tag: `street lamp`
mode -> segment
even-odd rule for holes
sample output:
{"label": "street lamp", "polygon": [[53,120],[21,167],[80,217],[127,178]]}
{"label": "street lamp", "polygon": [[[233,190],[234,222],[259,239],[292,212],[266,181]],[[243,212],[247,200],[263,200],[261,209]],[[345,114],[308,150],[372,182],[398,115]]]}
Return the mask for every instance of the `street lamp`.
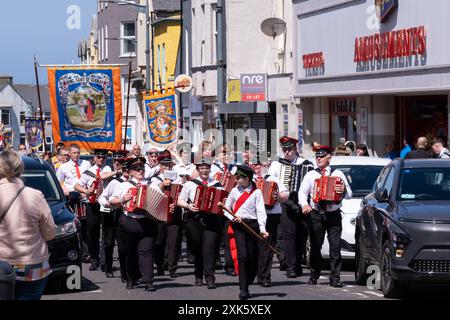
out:
{"label": "street lamp", "polygon": [[146,89],[148,93],[151,89],[150,80],[151,82],[150,65],[151,65],[150,60],[150,11],[149,0],[145,0],[145,5],[137,4],[137,3],[125,0],[104,0],[100,2],[107,3],[112,3],[120,5],[131,5],[139,8],[139,12],[143,12],[145,9],[146,23],[146,52],[145,50],[146,56]]}

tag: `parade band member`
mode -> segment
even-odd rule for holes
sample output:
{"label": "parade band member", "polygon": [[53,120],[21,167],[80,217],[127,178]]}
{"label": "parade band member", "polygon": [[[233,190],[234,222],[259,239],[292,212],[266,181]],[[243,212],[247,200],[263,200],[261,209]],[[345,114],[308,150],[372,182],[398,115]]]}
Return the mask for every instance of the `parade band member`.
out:
{"label": "parade band member", "polygon": [[[234,160],[232,147],[227,144],[223,144],[214,149],[212,155],[216,160],[211,168],[211,177],[217,181],[219,175],[226,175],[233,165]],[[230,276],[236,276],[236,273],[234,269],[234,265],[229,245],[228,232],[230,221],[223,216],[223,227],[221,239],[219,240],[218,247],[219,245],[218,252],[220,252],[220,245],[223,239],[223,247],[225,264],[224,267],[226,274]]]}
{"label": "parade band member", "polygon": [[[173,222],[169,223],[161,222],[157,222],[158,228],[158,234],[155,245],[156,249],[156,253],[155,258],[158,269],[157,272],[158,276],[164,275],[165,267],[164,269],[166,250],[167,252],[167,268],[171,278],[176,278],[176,270],[178,263],[178,244],[180,237],[180,233],[182,222],[181,212],[179,210],[174,213]],[[173,167],[175,164],[169,151],[165,149],[160,155],[158,159],[160,168],[159,175],[157,175],[150,181],[153,188],[158,188],[163,192],[165,192],[175,180],[170,180],[166,178],[166,172],[172,171]],[[167,245],[167,251],[166,248],[166,243]]]}
{"label": "parade band member", "polygon": [[99,192],[104,180],[114,176],[117,172],[113,172],[109,166],[105,165],[108,151],[106,150],[95,150],[95,165],[90,168],[83,173],[79,181],[75,186],[75,190],[85,195],[86,206],[87,232],[88,248],[91,260],[91,264],[90,271],[94,271],[98,269],[100,265],[100,229],[102,213],[100,211],[100,206],[97,200],[93,203],[88,201],[89,197],[93,196],[95,192]]}
{"label": "parade band member", "polygon": [[119,226],[119,219],[122,214],[122,209],[112,207],[109,202],[112,198],[113,195],[123,182],[128,181],[129,175],[126,166],[127,158],[124,157],[129,153],[126,151],[119,151],[113,154],[114,162],[114,170],[119,174],[109,181],[98,201],[101,207],[101,212],[104,212],[102,219],[102,238],[104,242],[105,270],[105,274],[107,278],[113,278],[113,255],[115,243],[117,240],[121,278],[123,283],[127,282],[127,276],[125,259],[126,255],[126,236]]}
{"label": "parade band member", "polygon": [[311,270],[310,285],[315,285],[320,276],[322,263],[321,249],[324,241],[325,232],[327,233],[330,249],[330,265],[331,269],[329,278],[331,287],[343,287],[340,281],[341,259],[341,249],[342,217],[340,209],[342,205],[341,203],[321,205],[319,206],[312,201],[315,180],[323,176],[333,176],[340,177],[344,182],[345,186],[336,186],[336,193],[344,195],[345,199],[350,199],[352,196],[352,191],[345,175],[339,170],[332,170],[330,166],[331,157],[334,148],[323,146],[316,152],[317,169],[312,171],[308,172],[303,181],[298,195],[299,199],[299,203],[305,216],[310,216],[310,232],[311,254],[310,258]]}
{"label": "parade band member", "polygon": [[[80,146],[76,144],[69,145],[69,151],[70,161],[62,164],[56,173],[56,175],[61,185],[66,197],[71,192],[75,191],[75,186],[79,181],[81,179],[82,173],[89,169],[91,166],[90,162],[80,159]],[[81,227],[82,251],[82,259],[84,263],[89,263],[89,255],[87,241],[87,223],[86,219],[80,219]]]}
{"label": "parade band member", "polygon": [[[290,190],[290,195],[288,200],[282,206],[283,211],[280,219],[281,239],[285,261],[287,274],[287,278],[295,278],[303,274],[302,265],[303,256],[306,252],[306,245],[308,234],[308,223],[306,217],[301,213],[301,209],[298,205],[298,190]],[[282,181],[283,177],[280,177],[281,161],[292,165],[297,165],[306,166],[308,170],[313,170],[313,164],[309,161],[301,158],[297,151],[297,145],[299,141],[296,139],[284,136],[280,140],[284,158],[273,162],[269,170],[268,174]]]}
{"label": "parade band member", "polygon": [[203,277],[204,275],[208,289],[215,289],[215,264],[217,253],[218,243],[222,227],[222,218],[220,215],[210,214],[206,212],[199,212],[199,209],[193,203],[195,198],[197,187],[201,185],[217,187],[221,185],[210,178],[211,164],[202,159],[195,164],[200,177],[187,182],[184,186],[179,198],[178,205],[183,208],[189,211],[186,216],[187,224],[187,244],[194,256],[195,274],[195,286],[203,286]]}
{"label": "parade band member", "polygon": [[[257,163],[254,165],[255,175],[254,179],[255,183],[259,180],[263,180],[276,182],[278,186],[278,192],[274,196],[277,201],[274,207],[270,208],[266,206],[267,219],[266,228],[269,234],[268,242],[274,247],[276,246],[279,231],[280,219],[282,212],[281,204],[287,201],[289,197],[289,193],[283,183],[274,177],[265,173],[267,167],[257,159]],[[258,263],[257,283],[264,287],[271,287],[271,271],[273,259],[273,252],[268,246],[261,242],[259,242]]]}
{"label": "parade band member", "polygon": [[225,216],[233,222],[230,226],[232,230],[229,230],[230,234],[230,247],[233,248],[235,242],[237,253],[232,249],[232,255],[234,260],[237,271],[239,278],[239,282],[240,290],[239,299],[245,300],[250,298],[249,285],[252,284],[257,274],[258,262],[258,239],[248,232],[241,224],[243,221],[257,233],[260,233],[263,238],[267,239],[269,235],[266,230],[266,223],[267,217],[262,192],[256,188],[256,184],[252,182],[254,173],[253,169],[245,165],[238,165],[233,169],[234,173],[238,178],[238,186],[232,190],[226,202],[225,207],[236,214],[236,218],[225,211]]}
{"label": "parade band member", "polygon": [[147,162],[145,166],[145,174],[144,178],[150,183],[151,179],[156,175],[159,173],[159,164],[158,160],[159,152],[156,148],[151,148],[146,152],[147,158]]}
{"label": "parade band member", "polygon": [[[134,212],[127,212],[124,208],[124,213],[118,221],[128,236],[128,248],[126,258],[126,267],[128,275],[127,289],[133,289],[139,278],[139,271],[142,276],[142,280],[145,284],[145,291],[150,292],[156,291],[153,285],[154,279],[153,269],[154,259],[154,251],[155,241],[157,234],[157,225],[155,221],[147,217],[144,212],[137,210]],[[133,197],[130,192],[131,188],[138,187],[144,184],[145,158],[139,157],[128,160],[127,165],[130,172],[131,180],[122,183],[115,192],[109,203],[113,206],[126,206]]]}

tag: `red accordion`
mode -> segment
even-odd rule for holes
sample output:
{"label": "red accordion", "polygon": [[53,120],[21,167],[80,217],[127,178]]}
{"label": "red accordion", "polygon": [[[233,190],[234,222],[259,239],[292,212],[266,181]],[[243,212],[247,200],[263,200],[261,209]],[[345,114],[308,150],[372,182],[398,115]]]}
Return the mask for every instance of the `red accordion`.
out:
{"label": "red accordion", "polygon": [[278,200],[274,199],[274,194],[279,192],[277,191],[279,191],[277,183],[272,181],[267,181],[262,179],[256,181],[256,185],[258,189],[262,192],[264,200],[264,204],[269,207],[274,207],[277,201]]}
{"label": "red accordion", "polygon": [[[177,205],[178,199],[181,192],[183,188],[183,185],[179,184],[172,184],[168,189],[164,191],[164,194],[168,197],[169,201],[169,205],[173,204]],[[174,215],[174,211],[171,211],[169,207],[168,209],[167,216],[167,223],[169,223],[173,222]]]}
{"label": "red accordion", "polygon": [[218,207],[218,203],[223,202],[226,197],[230,194],[224,190],[218,189],[214,187],[201,186],[197,186],[197,187],[193,204],[200,210],[198,211],[219,215],[223,215],[223,210]]}
{"label": "red accordion", "polygon": [[233,188],[237,186],[237,177],[234,175],[233,175],[228,171],[225,173],[220,172],[215,175],[214,180],[219,181],[222,185],[226,192],[230,193]]}
{"label": "red accordion", "polygon": [[146,201],[147,193],[149,187],[146,185],[142,185],[139,187],[132,188],[128,191],[131,193],[132,197],[125,208],[125,211],[129,212],[133,212],[139,209],[141,210],[145,210]]}
{"label": "red accordion", "polygon": [[344,181],[340,177],[328,176],[323,176],[315,180],[313,194],[313,199],[314,203],[325,202],[333,202],[338,203],[342,201],[344,194],[338,194],[335,190],[336,186],[344,186]]}

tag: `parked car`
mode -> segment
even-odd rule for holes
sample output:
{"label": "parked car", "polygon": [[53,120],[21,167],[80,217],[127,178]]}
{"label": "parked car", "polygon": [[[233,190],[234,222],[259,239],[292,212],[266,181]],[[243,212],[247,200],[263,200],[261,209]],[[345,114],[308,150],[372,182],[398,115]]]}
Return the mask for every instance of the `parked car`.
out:
{"label": "parked car", "polygon": [[[360,208],[362,199],[370,192],[380,172],[391,160],[387,159],[368,157],[344,156],[336,156],[332,158],[330,165],[334,169],[338,169],[344,173],[352,189],[353,195],[352,199],[347,200],[343,200],[341,209],[343,218],[342,222],[341,251],[342,259],[347,260],[353,260],[355,256],[355,232],[356,218]],[[329,259],[329,245],[328,240],[325,236],[325,240],[321,252],[324,259]]]}
{"label": "parked car", "polygon": [[52,270],[49,280],[49,284],[54,285],[65,285],[68,276],[67,272],[67,268],[74,265],[79,266],[81,271],[81,258],[80,235],[81,227],[79,222],[67,205],[66,199],[54,172],[48,163],[38,158],[23,156],[24,172],[22,176],[25,185],[41,191],[51,209],[52,215],[57,228],[55,238],[48,242],[50,258],[49,256],[49,263]]}
{"label": "parked car", "polygon": [[450,283],[450,161],[433,159],[425,160],[406,160],[396,159],[381,172],[372,191],[364,198],[361,209],[357,217],[356,234],[356,244],[355,277],[358,284],[365,285],[367,276],[367,267],[373,265],[377,266],[381,272],[381,289],[385,297],[400,297],[409,284],[418,282],[427,283],[433,282]]}

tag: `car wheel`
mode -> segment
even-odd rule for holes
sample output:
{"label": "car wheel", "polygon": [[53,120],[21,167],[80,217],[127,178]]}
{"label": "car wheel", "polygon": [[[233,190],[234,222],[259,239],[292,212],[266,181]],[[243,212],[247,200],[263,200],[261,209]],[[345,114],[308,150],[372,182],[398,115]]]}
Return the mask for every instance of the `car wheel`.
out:
{"label": "car wheel", "polygon": [[404,285],[399,282],[392,277],[392,253],[388,242],[385,242],[383,248],[383,252],[381,264],[381,289],[383,293],[386,298],[398,298],[402,296],[404,292]]}
{"label": "car wheel", "polygon": [[366,270],[367,272],[367,267],[365,259],[365,254],[364,247],[362,244],[362,239],[360,235],[358,235],[357,242],[356,241],[355,262],[355,280],[358,285],[366,285],[367,283],[368,276]]}

